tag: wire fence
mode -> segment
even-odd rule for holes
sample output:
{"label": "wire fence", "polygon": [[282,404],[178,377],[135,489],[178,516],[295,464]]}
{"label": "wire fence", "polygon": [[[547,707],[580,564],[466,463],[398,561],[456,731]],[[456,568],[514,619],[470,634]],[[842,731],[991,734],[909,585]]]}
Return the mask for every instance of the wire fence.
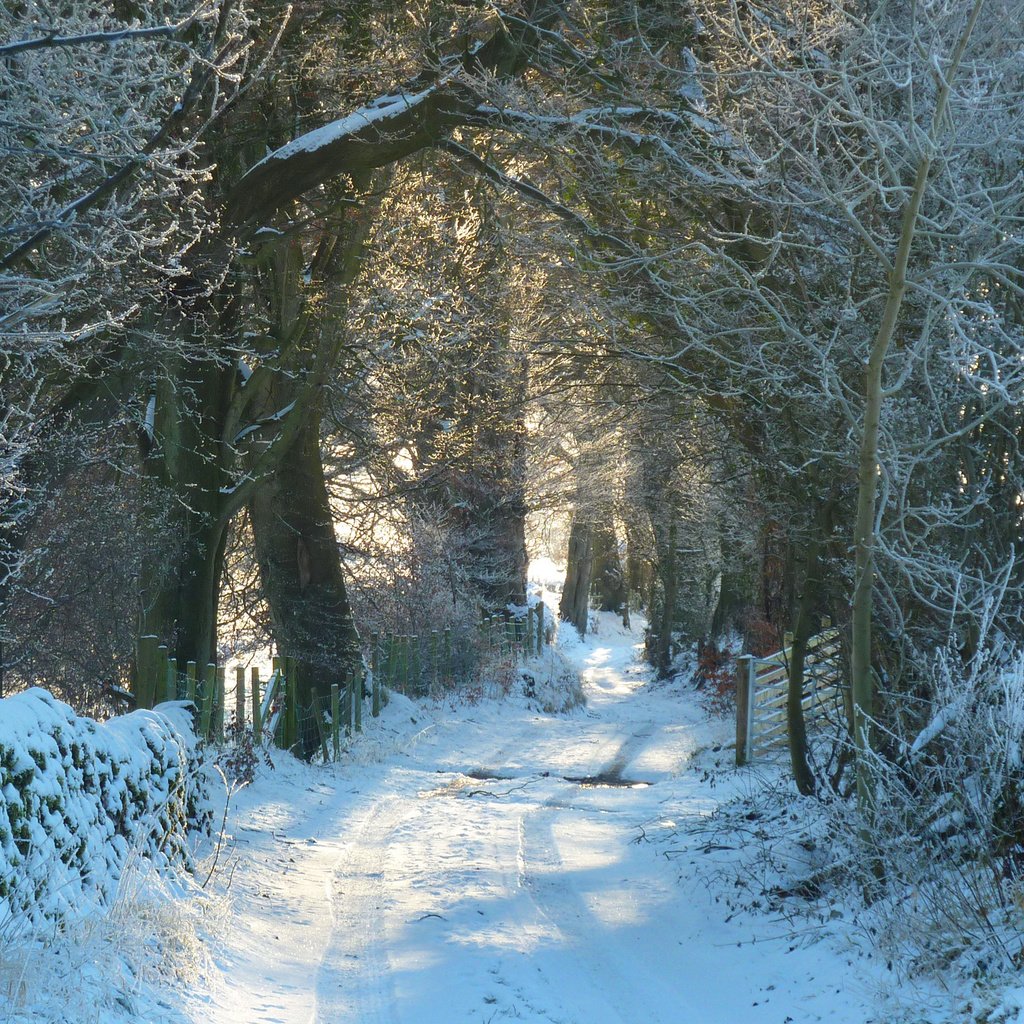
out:
{"label": "wire fence", "polygon": [[[262,680],[259,668],[236,666],[233,684],[229,689],[225,666],[212,663],[202,666],[191,660],[181,667],[158,637],[150,635],[139,638],[134,692],[125,695],[124,706],[148,707],[164,701],[189,701],[196,707],[197,731],[206,742],[220,744],[242,742],[248,729],[255,745],[273,745],[330,761],[339,759],[344,740],[363,731],[364,710],[377,719],[390,690],[413,697],[436,696],[479,670],[479,660],[454,647],[450,628],[420,636],[392,632],[372,634],[360,668],[340,675],[328,693],[313,693],[308,704],[299,700],[297,664],[294,658],[274,657],[269,678]],[[489,662],[501,658],[512,662],[541,653],[552,636],[543,603],[528,608],[524,616],[498,615],[484,617],[479,624],[479,646]]]}

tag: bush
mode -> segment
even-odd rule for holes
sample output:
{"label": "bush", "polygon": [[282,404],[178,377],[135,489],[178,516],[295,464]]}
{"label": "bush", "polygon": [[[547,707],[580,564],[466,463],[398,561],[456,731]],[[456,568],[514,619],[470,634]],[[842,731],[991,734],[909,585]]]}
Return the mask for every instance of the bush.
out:
{"label": "bush", "polygon": [[999,967],[1018,967],[1024,958],[1024,821],[1024,653],[994,642],[965,666],[955,651],[940,652],[933,658],[929,690],[934,697],[921,708],[907,706],[911,698],[894,694],[886,718],[892,725],[883,737],[885,754],[872,758],[874,806],[862,821],[849,822],[861,848],[854,862],[862,872],[860,884],[874,899],[881,941],[915,967],[945,970],[954,962],[972,974]]}

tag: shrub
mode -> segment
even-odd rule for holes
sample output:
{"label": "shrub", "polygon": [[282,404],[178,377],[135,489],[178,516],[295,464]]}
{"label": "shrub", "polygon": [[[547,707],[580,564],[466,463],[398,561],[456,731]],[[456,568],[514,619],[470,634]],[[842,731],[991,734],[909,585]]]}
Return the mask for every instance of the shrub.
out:
{"label": "shrub", "polygon": [[853,829],[860,849],[854,862],[862,873],[860,884],[873,897],[882,941],[917,968],[945,970],[955,961],[970,973],[985,972],[999,965],[1016,968],[1024,958],[1024,931],[1019,912],[1024,903],[1024,762],[1024,653],[996,641],[981,650],[967,666],[954,650],[937,652],[931,663],[930,701],[908,708],[909,696],[896,694],[890,698],[888,734],[884,736],[886,754],[873,757],[871,766],[875,805]]}

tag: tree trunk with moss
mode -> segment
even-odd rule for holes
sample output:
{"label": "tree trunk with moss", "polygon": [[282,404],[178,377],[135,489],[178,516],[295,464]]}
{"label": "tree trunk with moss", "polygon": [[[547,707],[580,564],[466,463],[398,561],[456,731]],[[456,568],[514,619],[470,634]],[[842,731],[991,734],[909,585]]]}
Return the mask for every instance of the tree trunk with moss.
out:
{"label": "tree trunk with moss", "polygon": [[[342,684],[361,661],[357,635],[350,608],[321,459],[318,410],[312,413],[284,456],[277,471],[258,487],[249,503],[256,555],[271,614],[274,635],[281,655],[295,659],[299,704],[307,709],[316,697],[328,701],[333,683]],[[312,732],[304,737],[303,753],[308,756],[316,747],[318,739]]]}
{"label": "tree trunk with moss", "polygon": [[816,612],[821,586],[822,555],[826,530],[828,526],[828,509],[819,518],[820,529],[814,529],[805,542],[802,561],[800,585],[797,602],[788,672],[788,687],[786,708],[789,749],[793,778],[801,795],[813,795],[816,789],[816,780],[810,766],[803,701],[806,656],[809,641],[816,631],[819,621]]}
{"label": "tree trunk with moss", "polygon": [[589,618],[589,602],[593,565],[593,528],[589,522],[574,518],[571,527],[568,548],[566,577],[559,605],[559,615],[562,620],[572,623],[582,635],[586,635]]}
{"label": "tree trunk with moss", "polygon": [[[176,355],[171,364],[164,367],[155,389],[151,427],[143,442],[143,465],[147,480],[147,495],[153,512],[144,528],[161,532],[167,543],[155,546],[143,564],[140,585],[141,618],[140,635],[152,634],[167,643],[181,665],[192,659],[201,665],[216,659],[216,624],[227,520],[225,503],[230,455],[222,442],[225,417],[235,385],[235,367]],[[198,332],[217,315],[211,304],[207,317],[187,317],[180,321],[177,329]]]}

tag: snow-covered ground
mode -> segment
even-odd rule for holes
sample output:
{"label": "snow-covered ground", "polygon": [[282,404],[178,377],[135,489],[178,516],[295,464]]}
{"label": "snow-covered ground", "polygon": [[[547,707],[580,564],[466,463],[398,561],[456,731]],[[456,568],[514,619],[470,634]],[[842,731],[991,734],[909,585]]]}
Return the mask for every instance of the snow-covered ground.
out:
{"label": "snow-covered ground", "polygon": [[582,642],[565,628],[560,648],[583,672],[588,705],[566,715],[543,714],[524,698],[422,707],[397,697],[343,766],[311,769],[286,758],[237,798],[230,830],[230,927],[218,937],[213,970],[190,992],[188,1016],[217,1024],[373,1024],[443,1024],[513,1020],[577,1024],[847,1021],[862,1024],[874,1017],[872,970],[839,954],[833,941],[791,950],[784,938],[754,941],[773,927],[757,917],[726,923],[726,911],[704,879],[687,875],[681,838],[670,848],[659,837],[679,834],[680,817],[706,815],[724,793],[691,765],[696,753],[728,742],[729,723],[710,721],[688,691],[654,684],[637,655],[638,636],[603,615],[598,633]]}
{"label": "snow-covered ground", "polygon": [[[583,640],[564,626],[558,650],[583,676],[587,705],[552,715],[524,695],[417,705],[398,695],[352,744],[342,765],[307,766],[283,754],[232,802],[220,865],[209,890],[193,888],[154,901],[144,890],[130,895],[109,922],[36,949],[28,968],[0,959],[0,1021],[197,1022],[220,1024],[486,1024],[508,1020],[570,1024],[769,1024],[976,1021],[924,988],[911,990],[859,947],[850,908],[836,907],[823,925],[784,919],[736,899],[730,872],[743,862],[739,835],[714,843],[697,827],[721,802],[750,786],[758,770],[732,770],[731,722],[709,717],[690,685],[656,683],[639,657],[640,630],[626,632],[612,615],[601,615],[597,633]],[[1023,1022],[1014,1010],[984,1020]]]}

